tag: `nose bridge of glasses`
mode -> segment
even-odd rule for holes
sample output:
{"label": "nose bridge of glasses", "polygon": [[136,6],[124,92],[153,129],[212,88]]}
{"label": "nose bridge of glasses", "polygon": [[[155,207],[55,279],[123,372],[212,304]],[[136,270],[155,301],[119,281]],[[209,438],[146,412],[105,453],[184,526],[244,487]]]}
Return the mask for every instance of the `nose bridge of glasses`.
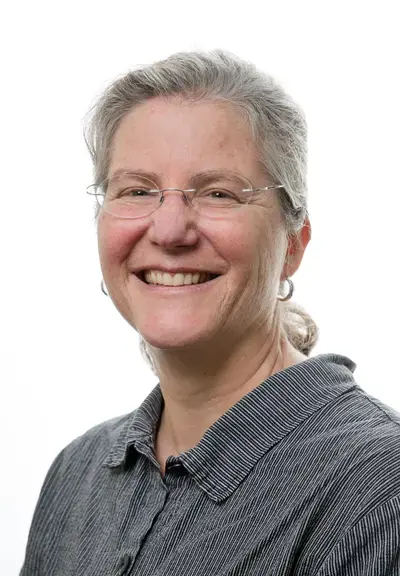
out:
{"label": "nose bridge of glasses", "polygon": [[174,187],[170,187],[172,188],[165,188],[158,190],[160,197],[160,202],[164,202],[166,197],[164,192],[177,192],[181,194],[184,200],[190,204],[191,204],[191,200],[190,195],[196,192],[196,190],[194,189],[182,189]]}

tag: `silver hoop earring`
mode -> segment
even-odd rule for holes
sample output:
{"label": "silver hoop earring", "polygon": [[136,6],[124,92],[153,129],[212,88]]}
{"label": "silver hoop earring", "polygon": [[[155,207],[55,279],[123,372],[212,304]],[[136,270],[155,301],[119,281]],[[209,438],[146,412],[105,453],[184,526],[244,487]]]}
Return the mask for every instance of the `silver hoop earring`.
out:
{"label": "silver hoop earring", "polygon": [[286,296],[282,296],[278,294],[277,299],[280,301],[285,301],[289,300],[292,296],[294,291],[294,285],[291,279],[290,278],[286,278],[287,283],[288,281],[289,286],[289,290]]}
{"label": "silver hoop earring", "polygon": [[101,289],[103,293],[107,296],[109,296],[109,295],[105,289],[104,282],[103,278],[101,281]]}

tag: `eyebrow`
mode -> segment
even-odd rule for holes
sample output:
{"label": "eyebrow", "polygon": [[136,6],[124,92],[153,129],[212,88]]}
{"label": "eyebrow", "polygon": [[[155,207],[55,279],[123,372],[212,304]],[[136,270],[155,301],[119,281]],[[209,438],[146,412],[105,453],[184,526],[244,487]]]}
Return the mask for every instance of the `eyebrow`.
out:
{"label": "eyebrow", "polygon": [[123,169],[123,168],[117,170],[110,175],[108,179],[109,180],[122,176],[138,176],[138,175],[146,178],[152,180],[156,181],[158,179],[158,175],[157,174],[153,172],[149,172],[139,169],[136,170],[132,169]]}
{"label": "eyebrow", "polygon": [[[191,176],[189,180],[189,185],[194,186],[197,182],[209,183],[219,179],[228,177],[236,180],[247,187],[247,183],[251,184],[251,182],[246,178],[230,170],[208,170],[206,171],[199,172]],[[127,169],[121,168],[112,173],[108,180],[112,180],[121,176],[141,176],[158,184],[159,185],[160,177],[157,173],[140,169]]]}

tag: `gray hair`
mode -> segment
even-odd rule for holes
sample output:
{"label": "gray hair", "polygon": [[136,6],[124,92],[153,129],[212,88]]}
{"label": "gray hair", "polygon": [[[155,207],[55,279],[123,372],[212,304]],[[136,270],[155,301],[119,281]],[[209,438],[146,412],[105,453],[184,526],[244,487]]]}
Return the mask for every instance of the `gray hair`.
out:
{"label": "gray hair", "polygon": [[[251,63],[240,59],[229,52],[220,49],[209,52],[180,52],[148,66],[133,70],[114,81],[104,92],[89,113],[85,127],[85,140],[92,158],[94,169],[94,183],[98,184],[107,179],[113,138],[122,119],[138,105],[156,97],[170,97],[178,95],[191,101],[214,100],[230,103],[243,114],[249,125],[258,150],[260,164],[276,183],[283,184],[284,188],[279,189],[278,196],[287,237],[299,232],[308,216],[307,203],[307,128],[304,112],[272,77],[260,71]],[[282,327],[290,343],[307,357],[318,339],[318,329],[311,317],[298,305],[288,301],[278,303],[281,308]],[[140,349],[154,371],[155,367],[145,341],[141,338]]]}

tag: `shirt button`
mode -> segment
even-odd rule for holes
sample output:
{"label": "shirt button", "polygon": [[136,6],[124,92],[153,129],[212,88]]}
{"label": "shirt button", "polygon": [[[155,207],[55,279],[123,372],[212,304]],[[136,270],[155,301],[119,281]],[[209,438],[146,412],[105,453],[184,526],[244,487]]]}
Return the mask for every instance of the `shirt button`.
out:
{"label": "shirt button", "polygon": [[120,559],[118,566],[117,576],[124,576],[129,568],[131,564],[131,556],[128,554],[124,554]]}
{"label": "shirt button", "polygon": [[183,464],[182,463],[178,458],[179,457],[168,457],[172,459],[168,461],[167,466],[168,469],[173,469],[175,470],[183,468]]}

